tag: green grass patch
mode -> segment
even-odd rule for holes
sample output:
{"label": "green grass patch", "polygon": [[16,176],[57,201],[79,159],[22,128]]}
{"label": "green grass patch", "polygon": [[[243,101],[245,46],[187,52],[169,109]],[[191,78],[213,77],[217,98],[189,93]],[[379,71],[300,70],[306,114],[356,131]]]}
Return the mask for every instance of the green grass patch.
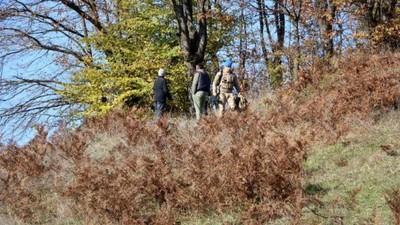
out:
{"label": "green grass patch", "polygon": [[306,176],[305,185],[305,193],[316,201],[304,208],[303,221],[307,224],[333,224],[337,223],[348,224],[394,224],[393,215],[385,199],[385,193],[389,190],[400,185],[400,165],[399,163],[400,157],[391,155],[382,150],[382,145],[389,145],[397,149],[399,142],[396,137],[400,130],[398,125],[392,123],[394,118],[398,118],[399,113],[395,112],[392,116],[383,119],[374,125],[369,124],[359,125],[356,130],[351,134],[350,143],[346,142],[339,143],[326,147],[316,147],[310,150],[305,165],[305,172]]}

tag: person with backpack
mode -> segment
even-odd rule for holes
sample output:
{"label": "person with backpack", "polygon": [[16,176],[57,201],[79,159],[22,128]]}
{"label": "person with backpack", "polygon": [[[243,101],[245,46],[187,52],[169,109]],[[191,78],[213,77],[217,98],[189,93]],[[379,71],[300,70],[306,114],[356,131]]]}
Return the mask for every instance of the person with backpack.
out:
{"label": "person with backpack", "polygon": [[225,110],[225,106],[227,102],[230,110],[235,110],[236,106],[235,105],[235,97],[233,93],[234,87],[239,96],[241,96],[240,92],[240,88],[238,84],[238,80],[237,76],[233,73],[232,68],[232,61],[226,61],[222,70],[217,73],[214,79],[212,89],[213,95],[218,97],[219,101],[217,113],[218,116],[222,116]]}
{"label": "person with backpack", "polygon": [[204,70],[203,64],[197,64],[196,67],[196,71],[194,75],[191,87],[191,92],[193,99],[196,117],[196,120],[199,121],[201,117],[201,115],[206,115],[207,113],[207,108],[206,106],[209,95],[211,83],[210,77],[209,76]]}
{"label": "person with backpack", "polygon": [[154,108],[155,112],[154,117],[155,119],[159,119],[161,117],[165,110],[166,105],[166,101],[167,99],[172,100],[172,97],[169,91],[168,87],[167,82],[164,77],[165,75],[165,70],[163,69],[159,69],[158,73],[158,77],[156,79],[154,83],[153,89],[154,93]]}

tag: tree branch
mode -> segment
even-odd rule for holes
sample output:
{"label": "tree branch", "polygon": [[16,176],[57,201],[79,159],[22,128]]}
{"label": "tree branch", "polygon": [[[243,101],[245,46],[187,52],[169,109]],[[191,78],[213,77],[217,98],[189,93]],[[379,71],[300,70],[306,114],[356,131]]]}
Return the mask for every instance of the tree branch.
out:
{"label": "tree branch", "polygon": [[84,18],[89,21],[100,31],[104,32],[105,30],[102,24],[98,19],[94,18],[93,18],[83,11],[82,12],[82,8],[77,5],[73,2],[68,0],[61,0],[61,1],[64,5],[68,7],[77,13]]}

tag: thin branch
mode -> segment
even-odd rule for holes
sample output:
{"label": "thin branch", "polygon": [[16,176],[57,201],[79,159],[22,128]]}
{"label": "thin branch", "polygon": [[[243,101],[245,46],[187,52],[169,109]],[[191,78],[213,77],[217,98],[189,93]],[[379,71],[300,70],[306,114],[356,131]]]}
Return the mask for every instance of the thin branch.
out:
{"label": "thin branch", "polygon": [[58,81],[50,80],[34,79],[28,79],[20,77],[16,77],[16,79],[20,80],[27,83],[35,83],[41,86],[43,86],[51,89],[55,91],[59,91],[60,90],[56,89],[55,88],[48,85],[47,85],[48,83],[53,84],[65,85],[67,83]]}
{"label": "thin branch", "polygon": [[42,44],[38,39],[25,32],[15,28],[7,27],[9,28],[4,28],[0,29],[0,30],[4,30],[13,31],[33,41],[39,47],[46,50],[63,53],[66,54],[73,55],[80,60],[83,61],[83,55],[79,53],[73,51],[65,50],[67,49],[62,49],[62,46],[54,45],[50,45],[52,46]]}
{"label": "thin branch", "polygon": [[68,0],[61,0],[61,1],[64,5],[68,7],[77,13],[84,18],[92,23],[99,31],[103,31],[104,32],[105,30],[102,24],[97,20],[93,18],[83,11],[82,12],[82,8],[77,5],[73,2]]}

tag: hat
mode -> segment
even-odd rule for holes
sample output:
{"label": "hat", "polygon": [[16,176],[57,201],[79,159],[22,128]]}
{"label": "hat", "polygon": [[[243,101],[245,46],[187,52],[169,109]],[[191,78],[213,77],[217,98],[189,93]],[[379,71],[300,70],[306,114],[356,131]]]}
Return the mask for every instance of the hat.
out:
{"label": "hat", "polygon": [[158,74],[158,76],[164,76],[165,74],[165,70],[163,69],[159,69]]}
{"label": "hat", "polygon": [[227,60],[224,64],[225,67],[231,67],[232,63],[232,62],[228,60],[228,62]]}

